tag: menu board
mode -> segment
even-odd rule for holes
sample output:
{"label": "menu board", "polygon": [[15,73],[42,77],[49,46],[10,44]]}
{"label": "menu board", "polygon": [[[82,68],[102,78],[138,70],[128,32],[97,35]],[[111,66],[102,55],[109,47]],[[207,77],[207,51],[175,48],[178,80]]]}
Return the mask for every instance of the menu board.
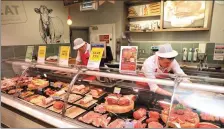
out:
{"label": "menu board", "polygon": [[160,15],[161,5],[160,7],[160,2],[154,2],[152,3],[143,5],[131,6],[128,8],[128,17],[132,17],[145,16],[151,16]]}
{"label": "menu board", "polygon": [[137,62],[137,55],[138,47],[136,46],[121,46],[120,61],[120,65],[119,69],[120,73],[135,74],[136,74]]}
{"label": "menu board", "polygon": [[177,28],[184,27],[203,27],[204,25],[205,16],[206,6],[206,1],[189,1],[184,0],[180,1],[166,1],[164,5],[164,28],[172,28],[179,27]]}

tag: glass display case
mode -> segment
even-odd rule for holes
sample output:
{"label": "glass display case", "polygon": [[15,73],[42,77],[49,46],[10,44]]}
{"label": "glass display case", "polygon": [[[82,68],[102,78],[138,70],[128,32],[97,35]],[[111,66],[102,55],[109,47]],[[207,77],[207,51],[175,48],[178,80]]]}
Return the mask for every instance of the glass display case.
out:
{"label": "glass display case", "polygon": [[[128,75],[120,74],[117,69],[100,68],[98,71],[93,71],[81,66],[76,66],[60,67],[55,64],[46,64],[28,63],[21,60],[8,60],[4,62],[12,65],[16,77],[11,78],[3,78],[1,82],[2,102],[3,103],[56,127],[76,127],[80,128],[89,127],[120,128],[151,128],[174,127],[182,128],[211,127],[224,127],[224,105],[223,100],[224,86],[224,80],[220,79],[200,77],[174,75],[172,74],[165,74],[169,79],[151,79],[140,76],[141,72],[135,75]],[[157,94],[151,91],[147,84],[155,83],[164,89],[172,93],[172,96],[168,96]],[[186,79],[191,81],[186,83]]]}

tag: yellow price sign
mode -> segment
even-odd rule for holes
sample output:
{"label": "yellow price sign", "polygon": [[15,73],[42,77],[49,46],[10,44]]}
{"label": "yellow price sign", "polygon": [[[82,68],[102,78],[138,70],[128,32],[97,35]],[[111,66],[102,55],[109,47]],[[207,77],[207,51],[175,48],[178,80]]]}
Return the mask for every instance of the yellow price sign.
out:
{"label": "yellow price sign", "polygon": [[60,57],[59,55],[60,59],[69,59],[70,51],[70,46],[61,46],[60,49]]}
{"label": "yellow price sign", "polygon": [[94,61],[101,61],[101,59],[103,54],[104,48],[92,48],[89,60]]}
{"label": "yellow price sign", "polygon": [[38,53],[38,58],[45,58],[46,52],[46,46],[39,46]]}

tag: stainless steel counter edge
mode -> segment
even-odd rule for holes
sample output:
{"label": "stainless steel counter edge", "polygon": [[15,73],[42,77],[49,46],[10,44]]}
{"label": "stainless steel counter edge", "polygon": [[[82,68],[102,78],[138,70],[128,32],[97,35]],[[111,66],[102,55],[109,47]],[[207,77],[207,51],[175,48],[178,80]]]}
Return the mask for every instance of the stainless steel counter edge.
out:
{"label": "stainless steel counter edge", "polygon": [[11,96],[5,95],[6,94],[1,94],[1,102],[14,108],[27,114],[31,115],[31,116],[36,118],[42,121],[54,126],[58,128],[84,128],[81,126],[76,124],[65,120],[61,117],[55,116],[45,112],[38,109],[39,107],[32,105],[25,104],[21,101],[15,99]]}

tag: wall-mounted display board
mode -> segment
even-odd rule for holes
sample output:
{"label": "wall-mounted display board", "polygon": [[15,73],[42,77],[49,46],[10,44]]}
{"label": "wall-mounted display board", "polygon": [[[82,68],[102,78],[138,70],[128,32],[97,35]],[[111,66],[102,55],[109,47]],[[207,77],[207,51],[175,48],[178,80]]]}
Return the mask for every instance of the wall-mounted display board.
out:
{"label": "wall-mounted display board", "polygon": [[179,1],[166,1],[162,0],[160,1],[156,0],[158,1],[144,2],[129,2],[127,3],[128,7],[128,15],[127,17],[128,21],[127,28],[127,32],[153,32],[174,31],[191,31],[208,30],[210,29],[211,21],[212,9],[213,1],[189,1],[185,0]]}

